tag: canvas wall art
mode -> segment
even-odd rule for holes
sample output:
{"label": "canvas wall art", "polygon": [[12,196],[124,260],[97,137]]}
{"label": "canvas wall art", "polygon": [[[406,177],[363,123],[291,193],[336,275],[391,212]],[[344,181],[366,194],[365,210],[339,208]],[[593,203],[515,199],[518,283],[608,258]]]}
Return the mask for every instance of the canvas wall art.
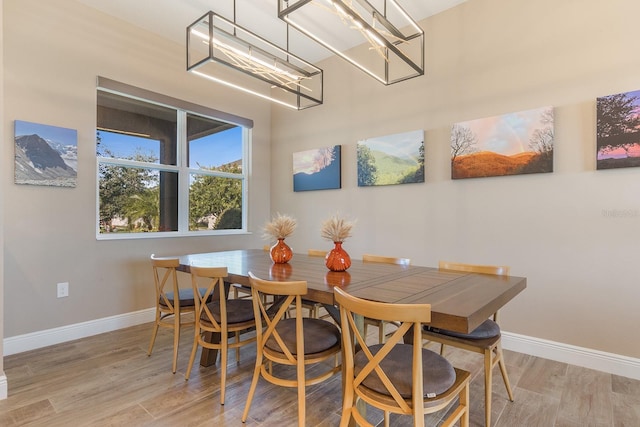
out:
{"label": "canvas wall art", "polygon": [[597,123],[596,130],[597,152],[597,170],[640,166],[640,90],[616,94],[597,98]]}
{"label": "canvas wall art", "polygon": [[554,112],[552,106],[453,124],[451,135],[451,177],[455,179],[553,172]]}
{"label": "canvas wall art", "polygon": [[77,178],[77,130],[59,127],[15,120],[15,183],[37,185],[64,187],[75,187]]}
{"label": "canvas wall art", "polygon": [[424,146],[424,130],[420,130],[361,140],[357,144],[357,164],[358,186],[374,186],[391,185],[424,182],[425,173],[424,168],[425,157]]}
{"label": "canvas wall art", "polygon": [[336,146],[326,147],[293,153],[293,182],[294,192],[316,190],[337,189],[341,188],[341,145],[334,145]]}

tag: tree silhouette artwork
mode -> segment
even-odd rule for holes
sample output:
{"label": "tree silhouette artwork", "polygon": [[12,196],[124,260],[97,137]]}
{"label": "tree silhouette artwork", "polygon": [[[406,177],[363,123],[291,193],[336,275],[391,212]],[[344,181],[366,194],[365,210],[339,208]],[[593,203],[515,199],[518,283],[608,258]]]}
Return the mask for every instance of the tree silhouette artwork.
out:
{"label": "tree silhouette artwork", "polygon": [[640,90],[601,97],[597,99],[597,123],[596,127],[597,153],[597,169],[605,169],[640,166]]}

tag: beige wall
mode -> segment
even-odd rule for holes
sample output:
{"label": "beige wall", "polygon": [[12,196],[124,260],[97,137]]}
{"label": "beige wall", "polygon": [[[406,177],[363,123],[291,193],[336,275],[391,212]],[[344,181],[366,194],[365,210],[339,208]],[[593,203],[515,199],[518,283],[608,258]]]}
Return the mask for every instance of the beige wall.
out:
{"label": "beige wall", "polygon": [[[514,274],[528,277],[528,289],[505,308],[503,318],[506,331],[640,358],[640,340],[633,339],[640,321],[637,263],[640,215],[613,219],[602,214],[608,210],[640,212],[640,169],[595,171],[595,97],[640,88],[640,58],[636,53],[636,19],[640,12],[640,2],[631,1],[473,0],[423,22],[427,35],[427,75],[385,88],[337,58],[325,64],[325,105],[300,112],[291,112],[227,91],[184,72],[184,46],[171,44],[69,0],[6,0],[3,7],[4,89],[2,180],[4,227],[4,334],[5,338],[151,307],[147,258],[151,252],[166,254],[263,245],[258,233],[246,236],[108,241],[95,240],[95,77],[99,75],[255,120],[252,166],[250,228],[256,231],[270,212],[278,211],[296,216],[301,224],[289,243],[296,249],[330,247],[319,236],[319,222],[338,210],[359,220],[353,236],[344,246],[355,258],[366,252],[412,257],[415,264],[434,265],[439,259],[510,264]],[[448,129],[455,122],[544,106],[556,106],[555,172],[549,174],[450,181]],[[79,175],[76,189],[14,185],[13,180],[13,121],[17,119],[74,128],[79,136]],[[354,146],[359,139],[418,129],[425,129],[427,183],[401,186],[357,188]],[[343,186],[342,190],[292,193],[291,153],[332,144],[343,144]],[[70,281],[70,297],[55,299],[55,283]]]}
{"label": "beige wall", "polygon": [[[250,183],[250,227],[261,224],[270,213],[269,180],[253,178],[269,176],[271,104],[222,89],[185,71],[184,45],[172,44],[70,0],[6,0],[3,7],[4,61],[4,110],[2,125],[3,144],[1,193],[4,198],[4,338],[153,307],[153,299],[149,259],[150,254],[178,254],[239,247],[262,247],[260,235],[107,241],[97,241],[95,236],[96,198],[95,126],[96,79],[98,75],[254,120],[252,153],[253,161]],[[78,186],[72,189],[13,184],[13,120],[21,120],[78,129]],[[56,299],[56,282],[70,282],[70,297]]]}
{"label": "beige wall", "polygon": [[[0,192],[0,355],[5,354],[3,353],[4,323],[4,232],[3,228],[4,204],[4,192]],[[0,118],[3,118],[0,122],[0,135],[3,135],[6,127],[4,117],[4,84],[0,84]],[[3,4],[4,0],[0,0],[0,46],[3,46]],[[3,49],[0,53],[0,82],[3,82],[4,68],[4,56]],[[0,161],[0,177],[6,177],[4,163]],[[3,362],[3,358],[0,356],[0,379],[4,377]],[[0,399],[7,390],[0,385]]]}
{"label": "beige wall", "polygon": [[[426,35],[426,75],[386,88],[340,59],[323,64],[325,76],[325,104],[299,113],[273,109],[272,148],[272,208],[299,218],[300,228],[288,241],[296,249],[331,247],[318,236],[321,221],[337,211],[358,219],[353,236],[343,246],[356,258],[365,252],[410,257],[415,264],[435,265],[439,259],[511,265],[513,274],[528,277],[528,288],[502,311],[505,331],[640,358],[639,311],[638,246],[640,239],[640,169],[595,171],[595,99],[599,96],[640,89],[640,58],[637,54],[637,18],[640,14],[640,2],[627,0],[600,1],[540,0],[473,0],[422,22]],[[451,181],[449,131],[452,123],[546,106],[556,106],[554,173]],[[358,188],[356,177],[356,140],[420,129],[425,129],[426,161],[426,184]],[[292,152],[341,143],[342,147],[342,190],[292,193]],[[604,211],[631,211],[628,217],[607,217]]]}

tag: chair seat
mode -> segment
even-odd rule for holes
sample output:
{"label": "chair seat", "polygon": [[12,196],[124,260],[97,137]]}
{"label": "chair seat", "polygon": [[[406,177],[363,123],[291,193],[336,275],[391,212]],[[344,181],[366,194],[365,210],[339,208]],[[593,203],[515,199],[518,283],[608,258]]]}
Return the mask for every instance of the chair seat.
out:
{"label": "chair seat", "polygon": [[[179,294],[180,306],[184,307],[187,306],[195,306],[193,289],[186,288],[179,290]],[[168,300],[173,304],[174,300],[174,292],[168,292],[164,295],[166,295]],[[164,298],[159,298],[160,305],[166,306],[164,303]],[[199,288],[202,296],[207,290],[203,288]]]}
{"label": "chair seat", "polygon": [[[227,313],[227,323],[230,324],[241,323],[253,320],[254,318],[254,314],[252,301],[240,299],[231,299],[226,301]],[[220,305],[219,301],[214,301],[207,304],[214,318],[217,322],[221,322],[220,309]],[[206,322],[210,322],[207,315],[204,310],[200,318]]]}
{"label": "chair seat", "polygon": [[[304,353],[307,355],[320,353],[333,347],[339,344],[341,339],[340,331],[334,324],[324,320],[315,318],[303,318],[304,342]],[[276,330],[284,342],[286,346],[293,355],[297,355],[296,346],[296,319],[282,319],[276,327]],[[268,349],[277,352],[281,352],[281,348],[272,336],[267,341],[265,345]]]}
{"label": "chair seat", "polygon": [[[445,358],[427,349],[422,349],[423,381],[424,398],[435,397],[447,391],[455,383],[456,375],[454,368]],[[413,345],[400,344],[395,346],[380,364],[383,370],[395,386],[402,397],[408,400],[412,395],[412,385],[414,381],[412,375]],[[381,394],[390,395],[388,391],[378,376],[374,371],[368,375],[362,384],[371,389]],[[368,362],[367,356],[360,350],[354,357],[354,373],[356,377]],[[385,344],[378,344],[368,347],[374,356]]]}
{"label": "chair seat", "polygon": [[468,334],[442,329],[434,328],[426,326],[424,328],[428,331],[463,339],[469,339],[480,340],[490,338],[499,337],[501,333],[499,325],[495,321],[488,319],[470,333]]}

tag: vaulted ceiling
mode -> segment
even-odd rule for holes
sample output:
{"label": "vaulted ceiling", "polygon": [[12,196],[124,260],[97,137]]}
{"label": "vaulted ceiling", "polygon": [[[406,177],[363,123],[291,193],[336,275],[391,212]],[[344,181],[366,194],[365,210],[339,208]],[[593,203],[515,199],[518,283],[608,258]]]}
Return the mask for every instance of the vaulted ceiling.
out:
{"label": "vaulted ceiling", "polygon": [[[210,10],[233,20],[234,0],[100,0],[77,0],[81,3],[150,31],[177,43],[184,44],[186,27]],[[277,0],[236,0],[236,23],[282,47],[287,45],[287,25],[277,17]],[[467,0],[398,0],[399,4],[417,21],[438,13],[462,3]],[[314,62],[330,56],[331,52],[292,29],[289,36],[289,50],[309,61]],[[369,0],[373,5],[382,4],[385,0]]]}

